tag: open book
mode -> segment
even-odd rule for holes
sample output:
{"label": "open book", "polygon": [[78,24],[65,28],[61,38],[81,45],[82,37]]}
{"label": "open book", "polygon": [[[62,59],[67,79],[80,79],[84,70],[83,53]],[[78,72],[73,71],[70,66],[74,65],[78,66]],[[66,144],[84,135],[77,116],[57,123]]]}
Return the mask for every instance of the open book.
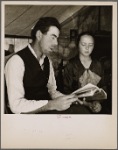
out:
{"label": "open book", "polygon": [[74,95],[75,93],[78,97],[79,98],[86,98],[86,100],[100,100],[107,99],[107,93],[102,89],[90,83],[81,88],[73,92]]}

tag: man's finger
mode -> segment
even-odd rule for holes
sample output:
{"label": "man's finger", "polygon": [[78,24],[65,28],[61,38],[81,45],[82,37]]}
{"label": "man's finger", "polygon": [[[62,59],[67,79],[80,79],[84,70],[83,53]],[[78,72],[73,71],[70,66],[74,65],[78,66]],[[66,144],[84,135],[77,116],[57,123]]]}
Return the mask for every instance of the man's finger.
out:
{"label": "man's finger", "polygon": [[68,98],[67,103],[72,103],[78,100],[76,99],[78,98],[71,98],[73,99],[69,99]]}
{"label": "man's finger", "polygon": [[84,102],[78,99],[77,102],[79,102],[82,106],[84,103]]}

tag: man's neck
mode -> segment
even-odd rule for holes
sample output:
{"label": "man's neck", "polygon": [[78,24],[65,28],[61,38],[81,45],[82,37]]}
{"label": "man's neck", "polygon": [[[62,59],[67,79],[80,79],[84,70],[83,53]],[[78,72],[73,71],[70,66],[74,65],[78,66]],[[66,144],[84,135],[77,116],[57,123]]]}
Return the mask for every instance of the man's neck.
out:
{"label": "man's neck", "polygon": [[42,57],[43,53],[41,51],[41,47],[40,47],[38,42],[33,42],[32,41],[31,46],[35,53],[38,59],[40,59]]}

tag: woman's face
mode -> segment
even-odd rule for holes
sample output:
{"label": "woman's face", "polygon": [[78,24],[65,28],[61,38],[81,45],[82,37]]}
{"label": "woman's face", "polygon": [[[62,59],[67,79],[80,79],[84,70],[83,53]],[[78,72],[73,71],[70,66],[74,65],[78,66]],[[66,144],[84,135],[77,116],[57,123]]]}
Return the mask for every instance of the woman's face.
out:
{"label": "woman's face", "polygon": [[93,50],[94,46],[94,38],[90,35],[83,35],[80,37],[79,46],[79,51],[80,55],[86,56],[90,56]]}

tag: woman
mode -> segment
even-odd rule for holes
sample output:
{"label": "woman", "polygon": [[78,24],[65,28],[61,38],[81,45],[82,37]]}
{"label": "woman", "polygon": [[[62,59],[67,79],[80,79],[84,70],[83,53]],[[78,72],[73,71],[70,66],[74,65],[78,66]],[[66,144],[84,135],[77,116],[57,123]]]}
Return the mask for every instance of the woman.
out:
{"label": "woman", "polygon": [[78,55],[72,59],[71,59],[69,63],[64,70],[64,92],[67,94],[71,93],[79,88],[83,87],[84,86],[89,83],[96,85],[101,88],[104,88],[104,76],[102,66],[99,61],[96,60],[91,57],[92,52],[93,52],[95,41],[94,42],[94,37],[91,33],[85,32],[81,34],[80,34],[77,40],[77,46],[79,53],[79,55]]}

